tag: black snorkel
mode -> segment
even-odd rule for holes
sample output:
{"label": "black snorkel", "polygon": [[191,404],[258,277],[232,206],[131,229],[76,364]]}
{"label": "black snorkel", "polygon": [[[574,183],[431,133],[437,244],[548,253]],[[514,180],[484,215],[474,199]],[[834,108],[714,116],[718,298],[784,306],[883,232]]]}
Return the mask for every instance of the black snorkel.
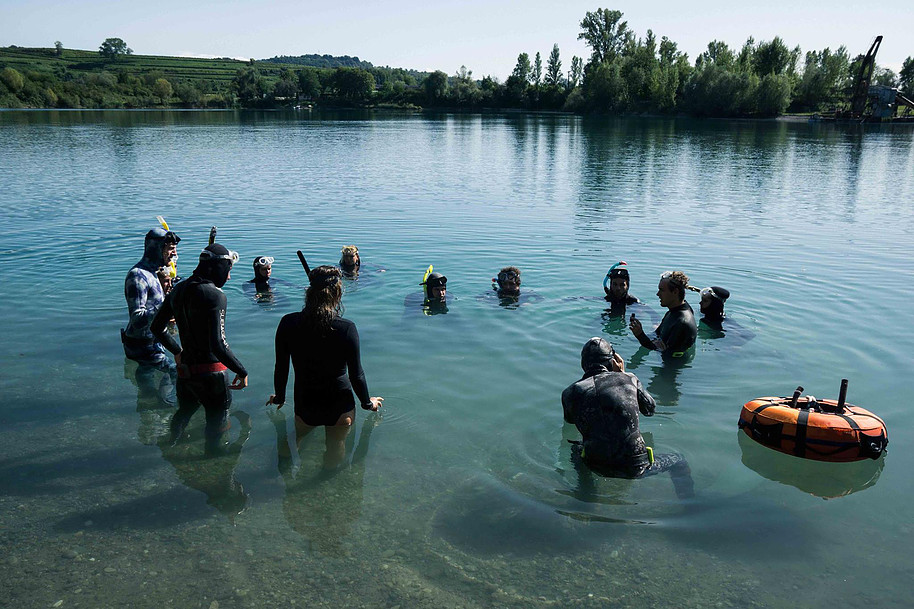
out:
{"label": "black snorkel", "polygon": [[297,255],[304,270],[310,282],[311,270],[301,250],[297,250]]}
{"label": "black snorkel", "polygon": [[215,242],[216,237],[217,233],[217,228],[216,226],[212,226],[210,230],[208,242],[208,245],[213,245]]}

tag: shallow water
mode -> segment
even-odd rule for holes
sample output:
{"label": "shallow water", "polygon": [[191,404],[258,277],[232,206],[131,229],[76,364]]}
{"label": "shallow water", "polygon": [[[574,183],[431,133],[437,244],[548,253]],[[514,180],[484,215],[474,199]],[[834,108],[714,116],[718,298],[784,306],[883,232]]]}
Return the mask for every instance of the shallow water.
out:
{"label": "shallow water", "polygon": [[[912,569],[903,557],[914,539],[907,516],[913,495],[909,404],[912,337],[910,244],[914,227],[914,130],[883,127],[841,127],[774,122],[584,119],[567,116],[182,112],[0,112],[0,274],[0,365],[0,544],[0,606],[142,607],[357,606],[646,606],[907,607]],[[126,364],[117,335],[126,318],[122,278],[142,253],[142,236],[162,213],[180,236],[178,271],[187,276],[214,223],[221,241],[243,255],[227,287],[229,341],[250,372],[250,388],[235,394],[231,451],[218,459],[203,459],[201,414],[193,420],[190,439],[171,449],[157,446],[173,410],[168,383]],[[291,433],[291,410],[272,416],[263,405],[272,385],[272,336],[281,315],[301,307],[303,276],[294,252],[302,248],[312,265],[335,262],[348,243],[358,244],[368,270],[344,294],[345,315],[358,323],[371,392],[386,397],[383,415],[358,414],[345,468],[332,477],[321,472],[324,437],[315,432],[289,463],[277,455]],[[696,496],[678,500],[668,474],[641,480],[578,480],[566,441],[578,435],[562,423],[560,392],[580,376],[579,347],[602,332],[658,400],[658,413],[641,421],[657,452],[681,452],[690,464]],[[775,453],[737,436],[740,405],[757,395],[788,394],[799,384],[819,397],[835,397],[841,377],[850,379],[849,400],[883,416],[891,435],[888,455],[879,461],[845,465],[813,463]],[[732,292],[727,311],[740,331],[699,338],[694,359],[681,369],[664,366],[656,354],[640,351],[621,320],[602,316],[601,281],[610,263],[627,260],[646,321],[662,312],[653,294],[661,271],[683,268],[697,285],[723,285]],[[274,276],[288,281],[272,303],[256,303],[243,286],[255,255],[274,255]],[[448,275],[449,313],[427,317],[413,301],[428,264]],[[522,267],[524,287],[540,296],[514,308],[490,298],[490,279],[507,263]]]}

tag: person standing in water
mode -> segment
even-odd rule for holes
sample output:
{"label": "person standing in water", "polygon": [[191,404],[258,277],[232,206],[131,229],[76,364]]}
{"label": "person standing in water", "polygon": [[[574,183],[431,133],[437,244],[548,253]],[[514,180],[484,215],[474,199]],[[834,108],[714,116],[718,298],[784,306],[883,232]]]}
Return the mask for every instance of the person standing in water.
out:
{"label": "person standing in water", "polygon": [[692,482],[688,466],[679,454],[667,454],[654,457],[652,450],[646,446],[639,427],[639,412],[645,416],[653,416],[656,403],[634,374],[625,372],[624,361],[604,338],[595,337],[586,342],[581,353],[582,378],[565,389],[561,395],[565,421],[576,426],[582,437],[582,442],[575,446],[573,457],[578,463],[582,462],[598,473],[611,477],[636,478],[671,470],[677,494],[681,499],[692,495]]}
{"label": "person standing in water", "polygon": [[629,327],[642,346],[651,350],[659,350],[664,357],[682,357],[694,344],[697,334],[697,326],[692,308],[684,299],[689,279],[682,271],[663,272],[659,282],[657,295],[660,301],[660,305],[668,309],[656,331],[656,338],[652,339],[647,336],[640,321],[632,314]]}
{"label": "person standing in water", "polygon": [[157,272],[177,258],[177,245],[181,240],[175,233],[156,227],[145,235],[144,254],[141,260],[130,269],[125,280],[125,296],[128,308],[129,320],[126,328],[121,330],[121,337],[126,357],[144,365],[149,365],[162,370],[174,369],[161,343],[154,338],[149,326],[165,299],[165,290]]}
{"label": "person standing in water", "polygon": [[[176,390],[178,409],[171,421],[171,441],[175,442],[183,433],[192,415],[202,404],[206,413],[206,447],[208,453],[219,452],[222,434],[228,429],[228,412],[232,401],[231,390],[243,389],[248,383],[248,373],[229,347],[225,337],[226,298],[221,288],[229,280],[232,266],[239,259],[238,254],[219,244],[211,244],[201,252],[198,266],[190,277],[174,286],[153,320],[151,330],[158,340],[175,355],[178,371]],[[172,317],[177,321],[180,344],[165,330]],[[228,369],[236,374],[230,385],[227,374]]]}
{"label": "person standing in water", "polygon": [[316,427],[325,426],[326,442],[325,467],[331,469],[337,466],[345,455],[345,440],[355,419],[353,389],[363,410],[376,411],[382,406],[383,397],[370,397],[364,371],[361,366],[359,337],[355,324],[339,315],[342,294],[341,271],[333,266],[321,266],[311,270],[304,309],[300,312],[285,315],[280,321],[275,338],[274,392],[266,402],[281,408],[285,404],[290,358],[295,371],[294,400],[296,436],[299,441]]}
{"label": "person standing in water", "polygon": [[495,284],[494,288],[499,298],[516,298],[520,296],[521,277],[521,273],[520,269],[514,266],[508,266],[501,269],[496,277],[493,281]]}

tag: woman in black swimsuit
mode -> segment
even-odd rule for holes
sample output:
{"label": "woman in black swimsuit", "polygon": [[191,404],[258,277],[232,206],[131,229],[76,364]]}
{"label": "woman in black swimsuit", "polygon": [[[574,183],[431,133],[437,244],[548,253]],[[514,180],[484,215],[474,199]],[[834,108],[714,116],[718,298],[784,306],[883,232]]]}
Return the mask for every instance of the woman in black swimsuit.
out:
{"label": "woman in black swimsuit", "polygon": [[354,390],[363,409],[377,412],[383,401],[382,397],[370,397],[360,359],[359,336],[354,323],[338,315],[342,295],[341,274],[338,268],[331,266],[320,266],[311,271],[305,306],[301,312],[288,314],[281,319],[276,334],[275,343],[276,359],[274,373],[274,393],[267,402],[280,408],[284,405],[290,358],[295,371],[294,399],[296,435],[298,441],[318,426],[326,426],[327,450],[325,465],[332,467],[345,453],[344,441],[355,418]]}

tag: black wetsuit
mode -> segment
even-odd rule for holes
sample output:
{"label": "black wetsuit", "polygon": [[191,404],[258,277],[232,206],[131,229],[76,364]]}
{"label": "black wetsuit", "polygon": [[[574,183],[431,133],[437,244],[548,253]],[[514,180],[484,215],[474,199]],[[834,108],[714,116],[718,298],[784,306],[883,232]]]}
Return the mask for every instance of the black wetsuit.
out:
{"label": "black wetsuit", "polygon": [[[179,409],[172,420],[172,440],[177,439],[195,411],[203,404],[206,412],[206,434],[209,440],[218,437],[225,428],[229,409],[232,400],[227,373],[219,364],[241,377],[247,377],[247,371],[233,353],[225,339],[224,321],[226,310],[226,296],[212,281],[195,273],[191,277],[177,284],[165,299],[152,323],[151,330],[158,340],[172,353],[181,356],[176,389]],[[173,316],[176,320],[181,341],[180,346],[166,330],[166,325]]]}
{"label": "black wetsuit", "polygon": [[644,441],[639,430],[639,411],[646,416],[652,416],[655,408],[654,399],[644,389],[635,374],[620,372],[611,372],[602,366],[591,367],[582,379],[566,388],[562,395],[562,401],[565,421],[576,425],[583,438],[584,457],[588,464],[618,472],[625,477],[639,477],[649,468],[650,462]]}
{"label": "black wetsuit", "polygon": [[[683,302],[681,305],[671,308],[664,316],[656,331],[657,338],[663,342],[665,347],[662,351],[664,356],[680,357],[690,348],[694,345],[697,334],[697,326],[692,308],[687,302]],[[645,333],[638,337],[641,345],[653,350],[658,348]]]}
{"label": "black wetsuit", "polygon": [[290,357],[295,370],[294,402],[296,415],[306,424],[312,426],[334,426],[342,415],[354,409],[355,403],[352,392],[357,393],[362,409],[371,410],[371,404],[365,375],[360,362],[359,336],[354,322],[336,316],[331,322],[331,330],[323,336],[303,324],[303,312],[287,314],[282,318],[277,329],[275,340],[276,361],[274,372],[275,403],[284,403],[288,378]]}

